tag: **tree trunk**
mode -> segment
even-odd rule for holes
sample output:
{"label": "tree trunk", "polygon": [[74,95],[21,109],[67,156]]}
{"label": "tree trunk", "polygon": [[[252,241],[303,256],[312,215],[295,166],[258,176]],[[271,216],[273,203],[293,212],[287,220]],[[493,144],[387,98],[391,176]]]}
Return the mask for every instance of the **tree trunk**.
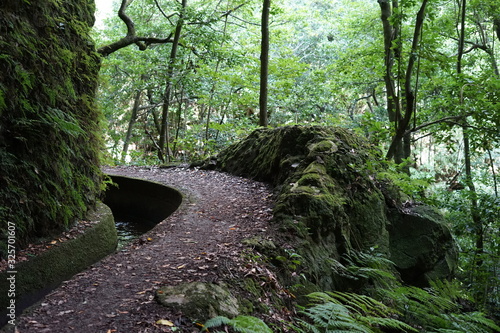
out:
{"label": "tree trunk", "polygon": [[259,119],[259,125],[264,127],[268,126],[267,108],[268,92],[268,76],[269,54],[269,26],[270,4],[271,0],[263,0],[262,18],[261,27],[261,55],[260,59],[261,61],[260,84],[260,89],[259,106],[260,110]]}
{"label": "tree trunk", "polygon": [[[470,141],[467,120],[464,116],[462,123],[462,133],[464,148],[465,172],[465,181],[470,193],[471,216],[476,235],[476,247],[475,252],[476,266],[481,267],[483,263],[484,243],[483,222],[479,213],[476,187],[472,176]],[[465,36],[465,16],[467,5],[467,0],[462,0],[461,7],[461,14],[460,21],[461,27],[460,32],[460,36],[458,44],[457,71],[458,76],[462,74],[462,57],[464,52]],[[460,104],[463,105],[463,91],[466,85],[464,85],[460,94]]]}
{"label": "tree trunk", "polygon": [[[176,130],[174,143],[173,150],[174,154],[176,154],[176,148],[179,136],[181,126],[182,118],[182,109],[183,111],[182,105],[184,97],[184,89],[182,89],[180,93],[180,97],[178,100],[177,117]],[[186,103],[187,105],[187,100]]]}
{"label": "tree trunk", "polygon": [[[207,115],[205,133],[205,140],[208,141],[209,139],[209,127],[211,118],[212,106],[215,93],[217,86],[218,81],[214,79],[210,92],[209,105],[207,113]],[[228,21],[228,17],[226,14],[224,21],[224,22],[223,34],[225,38],[226,36]],[[219,71],[222,60],[221,58],[218,58],[216,63],[215,72],[216,76],[219,72]],[[228,3],[228,8],[225,9],[230,10],[229,5]],[[223,46],[224,42],[224,40],[221,45],[221,47]]]}
{"label": "tree trunk", "polygon": [[392,14],[392,10],[390,2],[387,0],[379,0],[379,4],[381,9],[381,18],[383,26],[384,44],[384,61],[385,67],[384,80],[386,88],[387,100],[387,109],[389,121],[396,125],[397,117],[399,110],[399,99],[396,91],[395,82],[392,71],[394,65],[395,53],[399,53],[394,51],[393,43],[397,36],[398,28],[392,25],[389,20]]}
{"label": "tree trunk", "polygon": [[[408,158],[411,154],[411,145],[408,144],[404,145],[403,140],[415,111],[416,102],[412,84],[412,77],[414,72],[415,62],[417,58],[418,49],[422,33],[422,29],[425,16],[426,6],[428,1],[424,0],[417,14],[412,43],[404,80],[403,93],[403,98],[402,102],[405,112],[402,116],[400,102],[395,105],[396,113],[396,117],[395,121],[396,127],[396,131],[386,155],[387,160],[394,158],[396,163],[401,163],[403,158]],[[386,88],[391,89],[388,93],[388,105],[391,98],[396,100],[396,93],[394,90],[394,82],[392,78],[392,74],[386,67]],[[390,24],[386,15],[390,15],[390,9],[386,8],[389,4],[379,0],[382,11],[382,18],[384,26],[384,40],[388,39],[386,35],[386,25]],[[386,57],[386,66],[387,68],[388,54],[388,40],[385,41]],[[387,87],[388,82],[390,87]]]}
{"label": "tree trunk", "polygon": [[[154,127],[156,131],[157,132],[155,132],[158,136],[160,132],[161,134],[161,126],[160,121],[158,115],[156,111],[156,106],[152,108],[151,107],[150,111],[153,118]],[[148,89],[147,93],[148,99],[150,105],[154,105],[155,104],[153,99],[152,92],[152,91]]]}
{"label": "tree trunk", "polygon": [[170,157],[168,143],[169,143],[168,122],[170,102],[172,86],[174,74],[174,69],[177,52],[179,44],[182,27],[183,26],[184,10],[187,5],[187,0],[182,0],[182,6],[176,26],[169,61],[167,72],[166,86],[164,96],[164,102],[162,110],[161,129],[160,136],[158,157],[162,162],[169,161]]}
{"label": "tree trunk", "polygon": [[136,122],[137,118],[137,114],[141,103],[141,99],[142,91],[138,89],[135,96],[130,118],[126,135],[124,142],[121,160],[124,161],[128,152],[129,143],[132,135],[133,127]]}

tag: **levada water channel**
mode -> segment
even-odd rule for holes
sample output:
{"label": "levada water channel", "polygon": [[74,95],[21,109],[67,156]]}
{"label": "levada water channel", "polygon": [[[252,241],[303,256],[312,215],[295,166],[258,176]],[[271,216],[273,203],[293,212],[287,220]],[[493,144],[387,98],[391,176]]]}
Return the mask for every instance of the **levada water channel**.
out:
{"label": "levada water channel", "polygon": [[174,189],[164,185],[139,179],[112,175],[111,177],[113,184],[108,186],[103,202],[110,207],[113,213],[118,236],[118,248],[139,237],[148,231],[175,211],[179,206],[182,201],[182,195]]}

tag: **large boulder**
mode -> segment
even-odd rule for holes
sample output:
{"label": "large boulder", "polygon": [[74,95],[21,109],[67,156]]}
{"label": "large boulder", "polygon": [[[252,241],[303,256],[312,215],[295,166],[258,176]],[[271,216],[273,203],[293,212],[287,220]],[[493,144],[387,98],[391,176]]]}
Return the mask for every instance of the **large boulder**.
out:
{"label": "large boulder", "polygon": [[399,189],[390,182],[377,176],[384,170],[382,154],[364,139],[345,129],[319,126],[295,126],[273,129],[259,129],[240,142],[229,147],[207,163],[223,171],[271,183],[276,187],[277,196],[273,219],[294,242],[296,249],[308,266],[306,271],[307,279],[323,290],[344,290],[357,288],[338,271],[347,257],[354,253],[377,253],[393,261],[405,282],[417,285],[426,285],[430,279],[447,278],[453,274],[457,259],[456,246],[448,229],[435,213],[423,214],[428,208],[420,208],[409,203]]}
{"label": "large boulder", "polygon": [[445,225],[443,218],[434,208],[427,206],[415,206],[401,211],[394,210],[388,215],[391,223],[389,228],[391,259],[396,265],[403,280],[420,287],[424,287],[431,280],[452,276],[456,267],[458,251],[450,231]]}

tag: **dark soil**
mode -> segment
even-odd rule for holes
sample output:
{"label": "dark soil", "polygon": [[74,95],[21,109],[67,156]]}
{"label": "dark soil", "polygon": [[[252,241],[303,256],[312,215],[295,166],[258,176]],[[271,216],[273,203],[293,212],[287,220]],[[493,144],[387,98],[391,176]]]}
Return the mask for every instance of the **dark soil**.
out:
{"label": "dark soil", "polygon": [[199,332],[198,325],[182,314],[159,305],[154,298],[155,290],[162,286],[194,281],[211,282],[230,282],[256,272],[255,267],[251,267],[242,254],[249,249],[242,244],[242,240],[257,235],[267,239],[273,239],[273,231],[269,222],[272,216],[272,191],[268,185],[219,172],[180,168],[134,167],[104,168],[106,173],[140,178],[155,181],[174,187],[183,193],[184,199],[180,209],[143,236],[65,282],[17,320],[17,332],[171,332],[173,328],[156,322],[162,319],[174,322],[176,332]]}

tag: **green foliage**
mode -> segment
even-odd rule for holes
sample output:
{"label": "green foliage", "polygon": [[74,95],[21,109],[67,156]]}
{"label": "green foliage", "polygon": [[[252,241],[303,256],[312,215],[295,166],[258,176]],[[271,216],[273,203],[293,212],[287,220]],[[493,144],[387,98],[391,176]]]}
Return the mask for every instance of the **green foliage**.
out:
{"label": "green foliage", "polygon": [[415,327],[421,327],[424,332],[482,332],[486,333],[500,331],[500,327],[482,313],[476,311],[470,312],[466,312],[461,309],[461,303],[467,300],[468,296],[457,283],[441,282],[434,285],[426,290],[414,287],[402,287],[392,290],[382,290],[382,296],[390,298],[396,304],[397,308],[402,314],[402,320]]}
{"label": "green foliage", "polygon": [[301,312],[313,322],[311,324],[303,320],[299,320],[299,324],[307,330],[298,328],[298,332],[313,332],[317,333],[324,332],[355,332],[366,333],[381,332],[385,329],[391,329],[410,332],[419,332],[405,323],[393,318],[399,314],[382,303],[370,297],[352,293],[329,292],[325,293],[313,293],[307,296],[317,304]]}
{"label": "green foliage", "polygon": [[[478,231],[478,226],[473,223],[469,206],[471,192],[465,189],[460,191],[444,191],[436,193],[437,201],[445,213],[449,223],[453,226],[453,230],[462,251],[459,264],[460,268],[459,277],[467,284],[476,301],[481,304],[481,308],[497,318],[500,317],[499,309],[500,301],[498,291],[500,287],[500,278],[498,274],[500,267],[500,259],[498,255],[500,247],[500,241],[498,237],[498,231],[500,227],[500,199],[494,195],[482,191],[478,193],[478,212],[482,226]],[[477,233],[481,233],[485,240],[483,253],[478,256],[476,249]]]}
{"label": "green foliage", "polygon": [[352,279],[365,279],[369,281],[377,288],[385,288],[389,289],[398,284],[398,282],[392,262],[386,258],[383,254],[372,251],[374,253],[354,252],[344,258],[346,262],[346,265],[337,264],[343,268],[343,275]]}
{"label": "green foliage", "polygon": [[[435,203],[446,213],[462,250],[460,275],[479,300],[484,294],[484,309],[499,309],[499,278],[498,197],[498,130],[500,126],[498,56],[493,23],[499,18],[495,1],[472,1],[468,5],[465,29],[466,48],[460,76],[456,74],[458,6],[450,2],[438,2],[428,7],[422,32],[422,41],[415,52],[410,53],[416,12],[421,2],[404,0],[393,11],[391,22],[401,24],[393,45],[400,45],[401,52],[391,68],[398,89],[404,86],[403,72],[410,56],[417,60],[410,86],[414,92],[416,112],[409,125],[411,157],[399,165],[383,162],[381,156],[371,156],[362,170],[348,169],[349,174],[362,173],[379,179],[381,187],[394,182],[404,193],[395,187],[386,189],[392,197],[406,201],[421,201]],[[330,1],[296,0],[274,3],[269,84],[269,119],[273,127],[289,124],[318,124],[353,128],[384,152],[396,130],[387,112],[384,49],[380,9],[376,1]],[[250,132],[257,125],[260,1],[245,2],[243,6],[234,1],[222,2],[196,0],[188,5],[185,27],[175,71],[171,112],[168,122],[171,135],[170,146],[173,160],[186,162],[211,155]],[[99,101],[108,122],[107,143],[113,159],[120,163],[121,150],[130,114],[130,106],[136,91],[142,91],[142,106],[157,105],[139,114],[131,140],[137,150],[130,153],[132,163],[157,163],[155,145],[158,140],[157,120],[165,88],[167,60],[171,44],[150,45],[146,52],[136,52],[131,48],[121,50],[103,60],[102,81]],[[141,35],[168,36],[175,25],[180,4],[170,1],[158,1],[171,20],[166,19],[158,10],[154,1],[132,2],[128,11]],[[470,201],[474,194],[466,190],[452,191],[452,185],[464,185],[463,145],[459,130],[464,120],[456,117],[466,114],[473,156],[474,182],[477,188],[482,228],[472,223]],[[349,258],[348,264],[336,266],[343,276],[380,282],[385,288],[394,283],[380,267],[360,264],[365,258]],[[112,18],[98,37],[98,44],[102,45],[118,39],[125,34],[124,24],[117,18]],[[8,68],[19,73],[19,91],[29,89],[32,77],[12,61]],[[476,255],[475,237],[484,234],[484,254]],[[287,265],[294,265],[293,260],[284,256],[280,260]],[[70,65],[71,54],[62,54]],[[233,10],[229,16],[218,15]],[[2,96],[0,92],[0,111],[2,107]],[[385,172],[375,172],[382,166]]]}
{"label": "green foliage", "polygon": [[[232,328],[235,332],[248,333],[272,333],[272,330],[260,319],[255,317],[249,316],[245,316],[241,315],[231,319],[221,316],[215,317],[207,321],[204,326],[204,331],[210,332],[209,331],[210,328],[219,328],[222,326],[226,326]],[[221,331],[212,331],[215,332],[223,332]]]}
{"label": "green foliage", "polygon": [[[308,295],[314,303],[301,311],[305,318],[297,320],[297,332],[340,332],[344,331],[365,332],[382,332],[386,329],[408,332],[497,332],[500,328],[482,313],[475,311],[464,311],[463,304],[471,304],[471,299],[458,282],[436,281],[430,287],[425,289],[409,286],[402,286],[390,270],[386,262],[371,254],[356,254],[357,262],[346,266],[346,270],[352,272],[354,277],[358,271],[358,278],[363,278],[367,276],[361,267],[367,263],[373,267],[376,262],[379,268],[372,268],[369,272],[374,281],[373,288],[367,289],[373,296],[344,292],[318,292]],[[382,283],[383,279],[389,279],[392,283]]]}

